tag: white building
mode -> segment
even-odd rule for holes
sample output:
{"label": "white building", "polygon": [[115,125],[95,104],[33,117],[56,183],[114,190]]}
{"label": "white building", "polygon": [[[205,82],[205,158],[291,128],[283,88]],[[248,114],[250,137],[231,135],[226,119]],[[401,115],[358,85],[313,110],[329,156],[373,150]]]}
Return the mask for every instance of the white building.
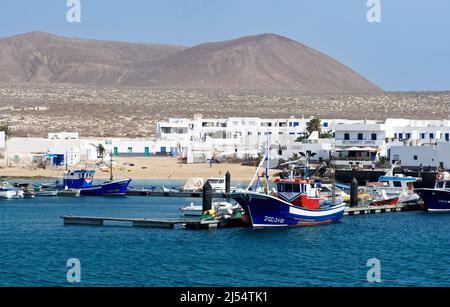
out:
{"label": "white building", "polygon": [[413,145],[432,144],[439,140],[446,141],[450,141],[450,120],[421,120],[399,119],[386,119],[387,135],[391,143],[396,143],[392,146],[403,144],[408,145]]}
{"label": "white building", "polygon": [[425,169],[430,166],[434,168],[441,167],[446,169],[450,169],[450,142],[438,142],[433,145],[405,146],[394,146],[390,147],[390,162],[393,163],[399,160],[403,167],[418,168],[422,165]]}
{"label": "white building", "polygon": [[4,131],[0,131],[0,166],[4,166],[6,165],[5,150],[5,146],[6,146],[5,142],[6,136],[5,138],[5,133]]}
{"label": "white building", "polygon": [[339,123],[335,125],[335,165],[338,166],[351,166],[350,167],[358,165],[363,166],[369,166],[381,156],[386,156],[386,144],[385,140],[386,136],[386,126],[383,122],[363,120],[365,121],[356,121],[344,123]]}
{"label": "white building", "polygon": [[[5,145],[3,134],[3,147],[7,146],[8,152],[4,154],[10,163],[32,165],[40,157],[51,157],[53,164],[63,161],[71,165],[84,161],[92,161],[98,159],[98,146],[103,145],[106,154],[111,153],[117,156],[140,156],[144,157],[157,156],[183,157],[188,163],[205,162],[209,159],[222,159],[229,157],[244,159],[248,157],[256,157],[269,146],[273,157],[287,159],[300,152],[317,154],[312,158],[327,160],[333,153],[336,166],[346,167],[358,165],[369,166],[381,157],[386,157],[389,161],[400,160],[410,166],[414,165],[444,162],[446,166],[445,153],[449,153],[445,143],[450,143],[450,120],[426,120],[388,119],[384,122],[369,120],[321,119],[322,131],[332,134],[333,139],[320,139],[317,135],[308,138],[307,126],[311,118],[264,119],[256,117],[204,118],[200,115],[195,115],[192,119],[182,118],[173,118],[156,123],[156,139],[93,138],[80,139],[77,133],[65,132],[49,133],[47,138],[10,138]],[[2,149],[2,138],[0,133],[0,153]],[[433,151],[433,145],[437,148],[438,154]]]}

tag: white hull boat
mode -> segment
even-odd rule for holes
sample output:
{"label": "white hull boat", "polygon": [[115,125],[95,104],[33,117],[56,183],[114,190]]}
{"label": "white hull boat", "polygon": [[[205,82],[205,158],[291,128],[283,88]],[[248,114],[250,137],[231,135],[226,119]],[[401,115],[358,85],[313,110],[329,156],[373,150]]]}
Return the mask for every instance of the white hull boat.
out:
{"label": "white hull boat", "polygon": [[[198,217],[202,216],[203,212],[203,206],[201,205],[195,205],[192,203],[188,206],[180,208],[184,216],[198,216]],[[233,204],[226,202],[214,202],[212,203],[212,207],[217,213],[218,214],[232,214],[233,210]]]}

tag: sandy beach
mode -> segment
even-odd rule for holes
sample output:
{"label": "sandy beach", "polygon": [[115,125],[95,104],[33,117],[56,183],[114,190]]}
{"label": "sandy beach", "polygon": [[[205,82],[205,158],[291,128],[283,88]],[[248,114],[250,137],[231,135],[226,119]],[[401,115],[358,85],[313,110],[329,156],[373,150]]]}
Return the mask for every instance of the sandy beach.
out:
{"label": "sandy beach", "polygon": [[[224,176],[227,171],[231,172],[232,180],[251,180],[257,167],[243,166],[239,164],[213,164],[211,168],[209,164],[184,164],[180,165],[175,158],[163,157],[118,157],[114,160],[118,162],[114,167],[114,174],[115,178],[150,179],[175,179],[173,180],[188,179],[194,177],[198,177],[207,178]],[[44,169],[32,169],[25,167],[9,167],[0,169],[0,177],[21,178],[34,178],[38,177],[47,178],[62,178],[65,167]],[[105,179],[109,178],[109,171],[106,167],[101,168],[91,163],[80,163],[70,169],[89,168],[95,168],[97,171],[95,178],[100,179]]]}

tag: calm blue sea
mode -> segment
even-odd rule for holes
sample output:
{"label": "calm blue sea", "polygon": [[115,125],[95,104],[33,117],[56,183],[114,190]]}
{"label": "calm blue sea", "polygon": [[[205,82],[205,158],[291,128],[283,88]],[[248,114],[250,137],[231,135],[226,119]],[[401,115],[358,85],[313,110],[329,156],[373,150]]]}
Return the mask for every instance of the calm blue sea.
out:
{"label": "calm blue sea", "polygon": [[[0,201],[0,286],[74,286],[66,281],[67,268],[66,263],[69,258],[78,258],[81,263],[81,279],[80,286],[375,286],[367,282],[366,275],[369,268],[366,264],[369,258],[379,258],[381,266],[381,286],[450,286],[450,215],[419,212],[382,214],[362,216],[344,217],[339,223],[317,227],[269,230],[257,230],[240,228],[207,230],[163,229],[148,229],[123,226],[64,226],[60,216],[65,214],[123,217],[159,217],[166,218],[179,217],[179,207],[193,202],[200,204],[200,199],[137,197],[109,198],[92,197],[74,198],[42,198]],[[145,182],[144,185],[160,185],[162,182]],[[169,185],[179,185],[177,181]]]}

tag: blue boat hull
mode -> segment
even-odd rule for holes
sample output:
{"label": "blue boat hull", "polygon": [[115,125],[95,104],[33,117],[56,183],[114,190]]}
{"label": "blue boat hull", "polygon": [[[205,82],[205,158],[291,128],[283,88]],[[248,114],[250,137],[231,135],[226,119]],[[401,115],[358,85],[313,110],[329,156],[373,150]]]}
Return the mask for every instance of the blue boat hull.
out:
{"label": "blue boat hull", "polygon": [[326,209],[310,210],[298,207],[270,195],[247,192],[249,193],[238,192],[230,194],[230,197],[237,201],[250,217],[252,225],[257,228],[262,227],[276,227],[311,226],[330,223],[338,221],[343,216],[345,208],[345,204],[337,205]]}
{"label": "blue boat hull", "polygon": [[424,203],[424,208],[425,210],[433,212],[433,211],[437,212],[442,211],[440,212],[450,211],[450,191],[446,190],[432,189],[428,189],[424,188],[422,189],[415,189],[414,191],[420,195]]}
{"label": "blue boat hull", "polygon": [[120,196],[125,195],[126,192],[131,179],[126,179],[124,180],[119,180],[111,182],[104,183],[100,185],[97,185],[86,188],[81,189],[80,193],[81,195],[96,196]]}

